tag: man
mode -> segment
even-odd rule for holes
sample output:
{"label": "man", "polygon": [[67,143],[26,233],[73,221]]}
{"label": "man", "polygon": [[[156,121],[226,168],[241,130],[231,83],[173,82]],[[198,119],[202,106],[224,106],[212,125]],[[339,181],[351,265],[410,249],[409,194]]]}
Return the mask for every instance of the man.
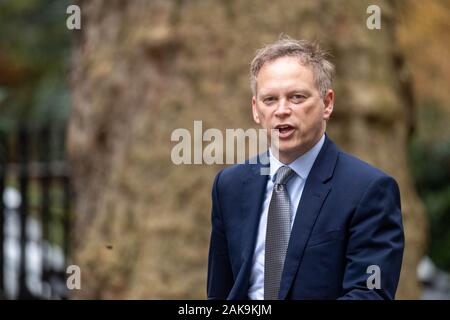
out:
{"label": "man", "polygon": [[404,244],[399,189],[395,180],[379,170],[360,160],[339,150],[325,133],[327,123],[333,111],[334,95],[331,85],[334,67],[326,58],[326,54],[316,45],[309,42],[282,39],[259,50],[251,64],[252,108],[254,121],[270,132],[276,129],[278,133],[278,148],[272,144],[269,150],[270,175],[261,175],[261,164],[240,164],[224,169],[216,176],[212,192],[212,228],[209,257],[207,293],[209,299],[394,299],[400,273]]}

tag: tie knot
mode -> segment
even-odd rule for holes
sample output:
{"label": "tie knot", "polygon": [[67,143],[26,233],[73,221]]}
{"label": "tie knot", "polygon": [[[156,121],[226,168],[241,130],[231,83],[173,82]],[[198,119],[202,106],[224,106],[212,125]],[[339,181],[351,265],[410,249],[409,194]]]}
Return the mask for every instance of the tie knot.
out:
{"label": "tie knot", "polygon": [[275,184],[278,184],[285,185],[292,176],[294,172],[291,168],[286,166],[283,166],[279,168],[276,175]]}

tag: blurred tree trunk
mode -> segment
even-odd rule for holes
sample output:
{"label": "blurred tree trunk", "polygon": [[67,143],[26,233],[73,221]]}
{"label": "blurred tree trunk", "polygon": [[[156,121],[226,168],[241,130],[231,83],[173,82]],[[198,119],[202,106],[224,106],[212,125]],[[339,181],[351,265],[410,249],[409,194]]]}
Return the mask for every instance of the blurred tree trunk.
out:
{"label": "blurred tree trunk", "polygon": [[73,108],[69,129],[68,150],[72,165],[76,194],[75,261],[82,269],[82,289],[77,296],[84,298],[204,298],[208,242],[210,229],[210,187],[218,166],[196,165],[175,166],[171,161],[171,132],[177,128],[193,129],[193,120],[203,120],[203,130],[212,127],[221,129],[252,127],[248,78],[248,64],[256,48],[274,40],[283,32],[295,38],[318,39],[334,53],[337,71],[335,114],[330,124],[329,133],[343,148],[382,168],[397,178],[401,187],[407,243],[398,298],[417,298],[419,293],[415,268],[424,251],[425,229],[423,210],[414,190],[408,170],[406,151],[412,109],[408,104],[407,87],[396,50],[394,8],[387,2],[380,3],[382,11],[382,30],[367,30],[366,23],[368,2],[358,1],[189,1],[98,1],[81,1],[82,29],[76,40],[72,72]]}

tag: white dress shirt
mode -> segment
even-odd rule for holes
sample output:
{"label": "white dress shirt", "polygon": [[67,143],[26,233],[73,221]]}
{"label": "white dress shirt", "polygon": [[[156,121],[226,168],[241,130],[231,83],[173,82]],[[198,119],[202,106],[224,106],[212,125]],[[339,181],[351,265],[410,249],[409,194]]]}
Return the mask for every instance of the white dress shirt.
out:
{"label": "white dress shirt", "polygon": [[[272,193],[276,173],[281,166],[285,165],[275,158],[269,148],[270,162],[270,178],[267,183],[259,226],[255,249],[253,258],[248,295],[251,300],[260,300],[264,299],[264,273],[265,251],[265,243],[267,220],[268,211]],[[325,138],[325,134],[311,149],[288,165],[296,174],[288,180],[287,187],[291,204],[291,229],[294,222],[299,202],[304,188],[305,182],[317,156],[322,148]]]}

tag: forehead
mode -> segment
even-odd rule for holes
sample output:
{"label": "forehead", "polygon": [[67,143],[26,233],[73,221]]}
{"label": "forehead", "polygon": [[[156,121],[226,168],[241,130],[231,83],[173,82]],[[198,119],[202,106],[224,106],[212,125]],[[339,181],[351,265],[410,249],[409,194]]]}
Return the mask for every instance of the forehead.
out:
{"label": "forehead", "polygon": [[314,86],[314,75],[311,67],[304,65],[298,57],[281,57],[265,63],[260,70],[256,78],[257,82],[258,91],[263,90],[268,90],[277,88],[294,87],[305,87]]}

